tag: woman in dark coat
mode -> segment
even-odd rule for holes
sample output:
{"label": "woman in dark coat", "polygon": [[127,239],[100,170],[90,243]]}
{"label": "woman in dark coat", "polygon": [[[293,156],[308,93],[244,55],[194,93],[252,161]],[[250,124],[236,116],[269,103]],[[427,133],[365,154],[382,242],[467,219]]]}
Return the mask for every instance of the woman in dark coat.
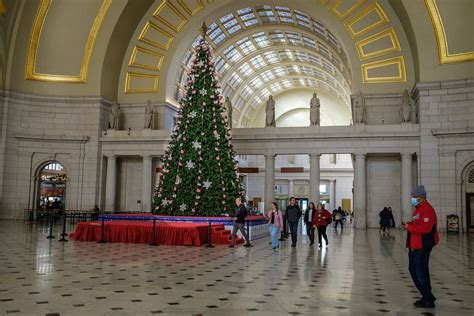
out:
{"label": "woman in dark coat", "polygon": [[383,207],[385,208],[379,213],[380,221],[380,227],[379,232],[383,230],[383,232],[390,229],[391,224],[390,220],[392,216],[387,207]]}

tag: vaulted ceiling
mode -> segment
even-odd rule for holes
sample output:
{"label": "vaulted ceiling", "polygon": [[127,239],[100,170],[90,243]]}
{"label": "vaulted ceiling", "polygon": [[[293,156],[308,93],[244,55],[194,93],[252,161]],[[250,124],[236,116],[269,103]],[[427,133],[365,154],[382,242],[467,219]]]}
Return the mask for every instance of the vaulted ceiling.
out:
{"label": "vaulted ceiling", "polygon": [[182,84],[190,64],[193,47],[199,39],[199,27],[204,20],[209,25],[208,40],[213,49],[223,94],[231,97],[237,114],[235,124],[246,127],[250,119],[269,95],[300,88],[327,92],[345,106],[349,106],[349,95],[360,91],[368,93],[397,92],[412,88],[415,82],[469,78],[474,76],[474,40],[471,15],[474,8],[473,0],[419,0],[282,0],[274,1],[252,0],[137,0],[130,1],[88,0],[71,2],[55,0],[0,0],[2,48],[0,61],[3,88],[29,93],[65,95],[98,95],[128,103],[139,103],[149,99],[176,104],[182,92]]}

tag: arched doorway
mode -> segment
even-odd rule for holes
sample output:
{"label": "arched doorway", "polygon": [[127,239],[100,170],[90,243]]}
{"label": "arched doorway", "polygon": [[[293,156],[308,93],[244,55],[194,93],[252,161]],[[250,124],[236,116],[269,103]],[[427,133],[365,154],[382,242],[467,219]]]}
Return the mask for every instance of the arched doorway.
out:
{"label": "arched doorway", "polygon": [[38,209],[65,209],[67,175],[64,167],[60,162],[55,161],[45,164],[39,171],[38,177],[37,204]]}
{"label": "arched doorway", "polygon": [[474,232],[474,163],[472,163],[468,169],[465,175],[465,191],[466,211],[466,227],[468,232]]}

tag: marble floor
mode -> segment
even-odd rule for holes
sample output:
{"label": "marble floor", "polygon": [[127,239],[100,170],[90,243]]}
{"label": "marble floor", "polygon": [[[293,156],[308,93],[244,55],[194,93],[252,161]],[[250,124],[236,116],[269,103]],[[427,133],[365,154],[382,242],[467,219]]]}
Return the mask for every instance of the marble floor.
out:
{"label": "marble floor", "polygon": [[0,315],[252,315],[422,315],[474,315],[474,236],[441,234],[441,244],[432,253],[431,268],[434,293],[438,298],[435,311],[413,308],[412,303],[418,296],[407,270],[407,256],[404,246],[404,234],[400,231],[392,231],[390,235],[382,236],[375,230],[362,231],[347,229],[337,234],[332,227],[329,231],[329,248],[320,250],[309,246],[306,236],[301,236],[297,248],[291,248],[289,242],[285,242],[278,251],[272,251],[267,238],[255,241],[253,248],[217,246],[213,248],[166,246],[153,247],[139,244],[120,244],[70,241],[63,243],[45,238],[48,229],[43,225],[0,220]]}

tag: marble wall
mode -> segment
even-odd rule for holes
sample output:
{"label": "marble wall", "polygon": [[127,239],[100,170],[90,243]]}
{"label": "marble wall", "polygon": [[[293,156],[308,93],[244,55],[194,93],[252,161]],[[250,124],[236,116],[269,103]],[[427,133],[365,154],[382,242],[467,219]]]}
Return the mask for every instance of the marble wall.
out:
{"label": "marble wall", "polygon": [[[401,214],[401,167],[400,154],[404,151],[414,157],[413,185],[424,184],[428,192],[428,198],[438,212],[440,229],[446,229],[446,214],[454,213],[460,216],[463,224],[465,220],[463,173],[474,160],[474,79],[457,81],[418,83],[413,90],[414,105],[419,113],[419,124],[399,124],[399,112],[402,94],[365,95],[368,126],[306,128],[303,135],[288,129],[235,129],[234,134],[234,146],[244,154],[267,155],[273,152],[286,153],[292,148],[298,152],[329,152],[366,154],[368,228],[377,226],[378,211],[385,205],[391,205],[395,212]],[[0,91],[0,218],[23,218],[23,209],[34,206],[37,174],[40,168],[50,161],[59,161],[64,165],[68,174],[66,205],[67,209],[89,209],[96,203],[102,206],[105,197],[106,155],[118,155],[116,204],[119,210],[141,209],[138,201],[142,199],[140,178],[143,174],[142,156],[154,156],[153,169],[157,167],[157,158],[163,151],[177,109],[168,104],[155,104],[156,116],[155,127],[163,130],[142,131],[144,105],[123,104],[122,131],[104,133],[108,118],[109,101],[99,97],[55,97],[23,94],[7,91]],[[352,197],[352,177],[335,173],[324,154],[321,159],[321,180],[337,179],[336,200]],[[307,155],[276,155],[276,168],[298,166],[308,167]],[[247,186],[249,197],[264,195],[263,173],[258,175],[249,174]],[[253,161],[252,155],[247,157],[245,165],[265,168],[263,159]],[[275,180],[288,179],[290,174],[275,173]],[[291,175],[295,180],[309,177],[304,172],[301,176]],[[155,173],[152,182],[157,182]]]}
{"label": "marble wall", "polygon": [[465,227],[465,214],[466,210],[464,194],[462,187],[462,173],[467,166],[474,161],[474,79],[467,80],[424,83],[418,83],[414,90],[416,105],[419,109],[420,123],[420,150],[419,169],[420,183],[424,184],[428,192],[428,198],[437,211],[439,227],[446,228],[446,215],[453,214],[460,216],[462,226]]}

